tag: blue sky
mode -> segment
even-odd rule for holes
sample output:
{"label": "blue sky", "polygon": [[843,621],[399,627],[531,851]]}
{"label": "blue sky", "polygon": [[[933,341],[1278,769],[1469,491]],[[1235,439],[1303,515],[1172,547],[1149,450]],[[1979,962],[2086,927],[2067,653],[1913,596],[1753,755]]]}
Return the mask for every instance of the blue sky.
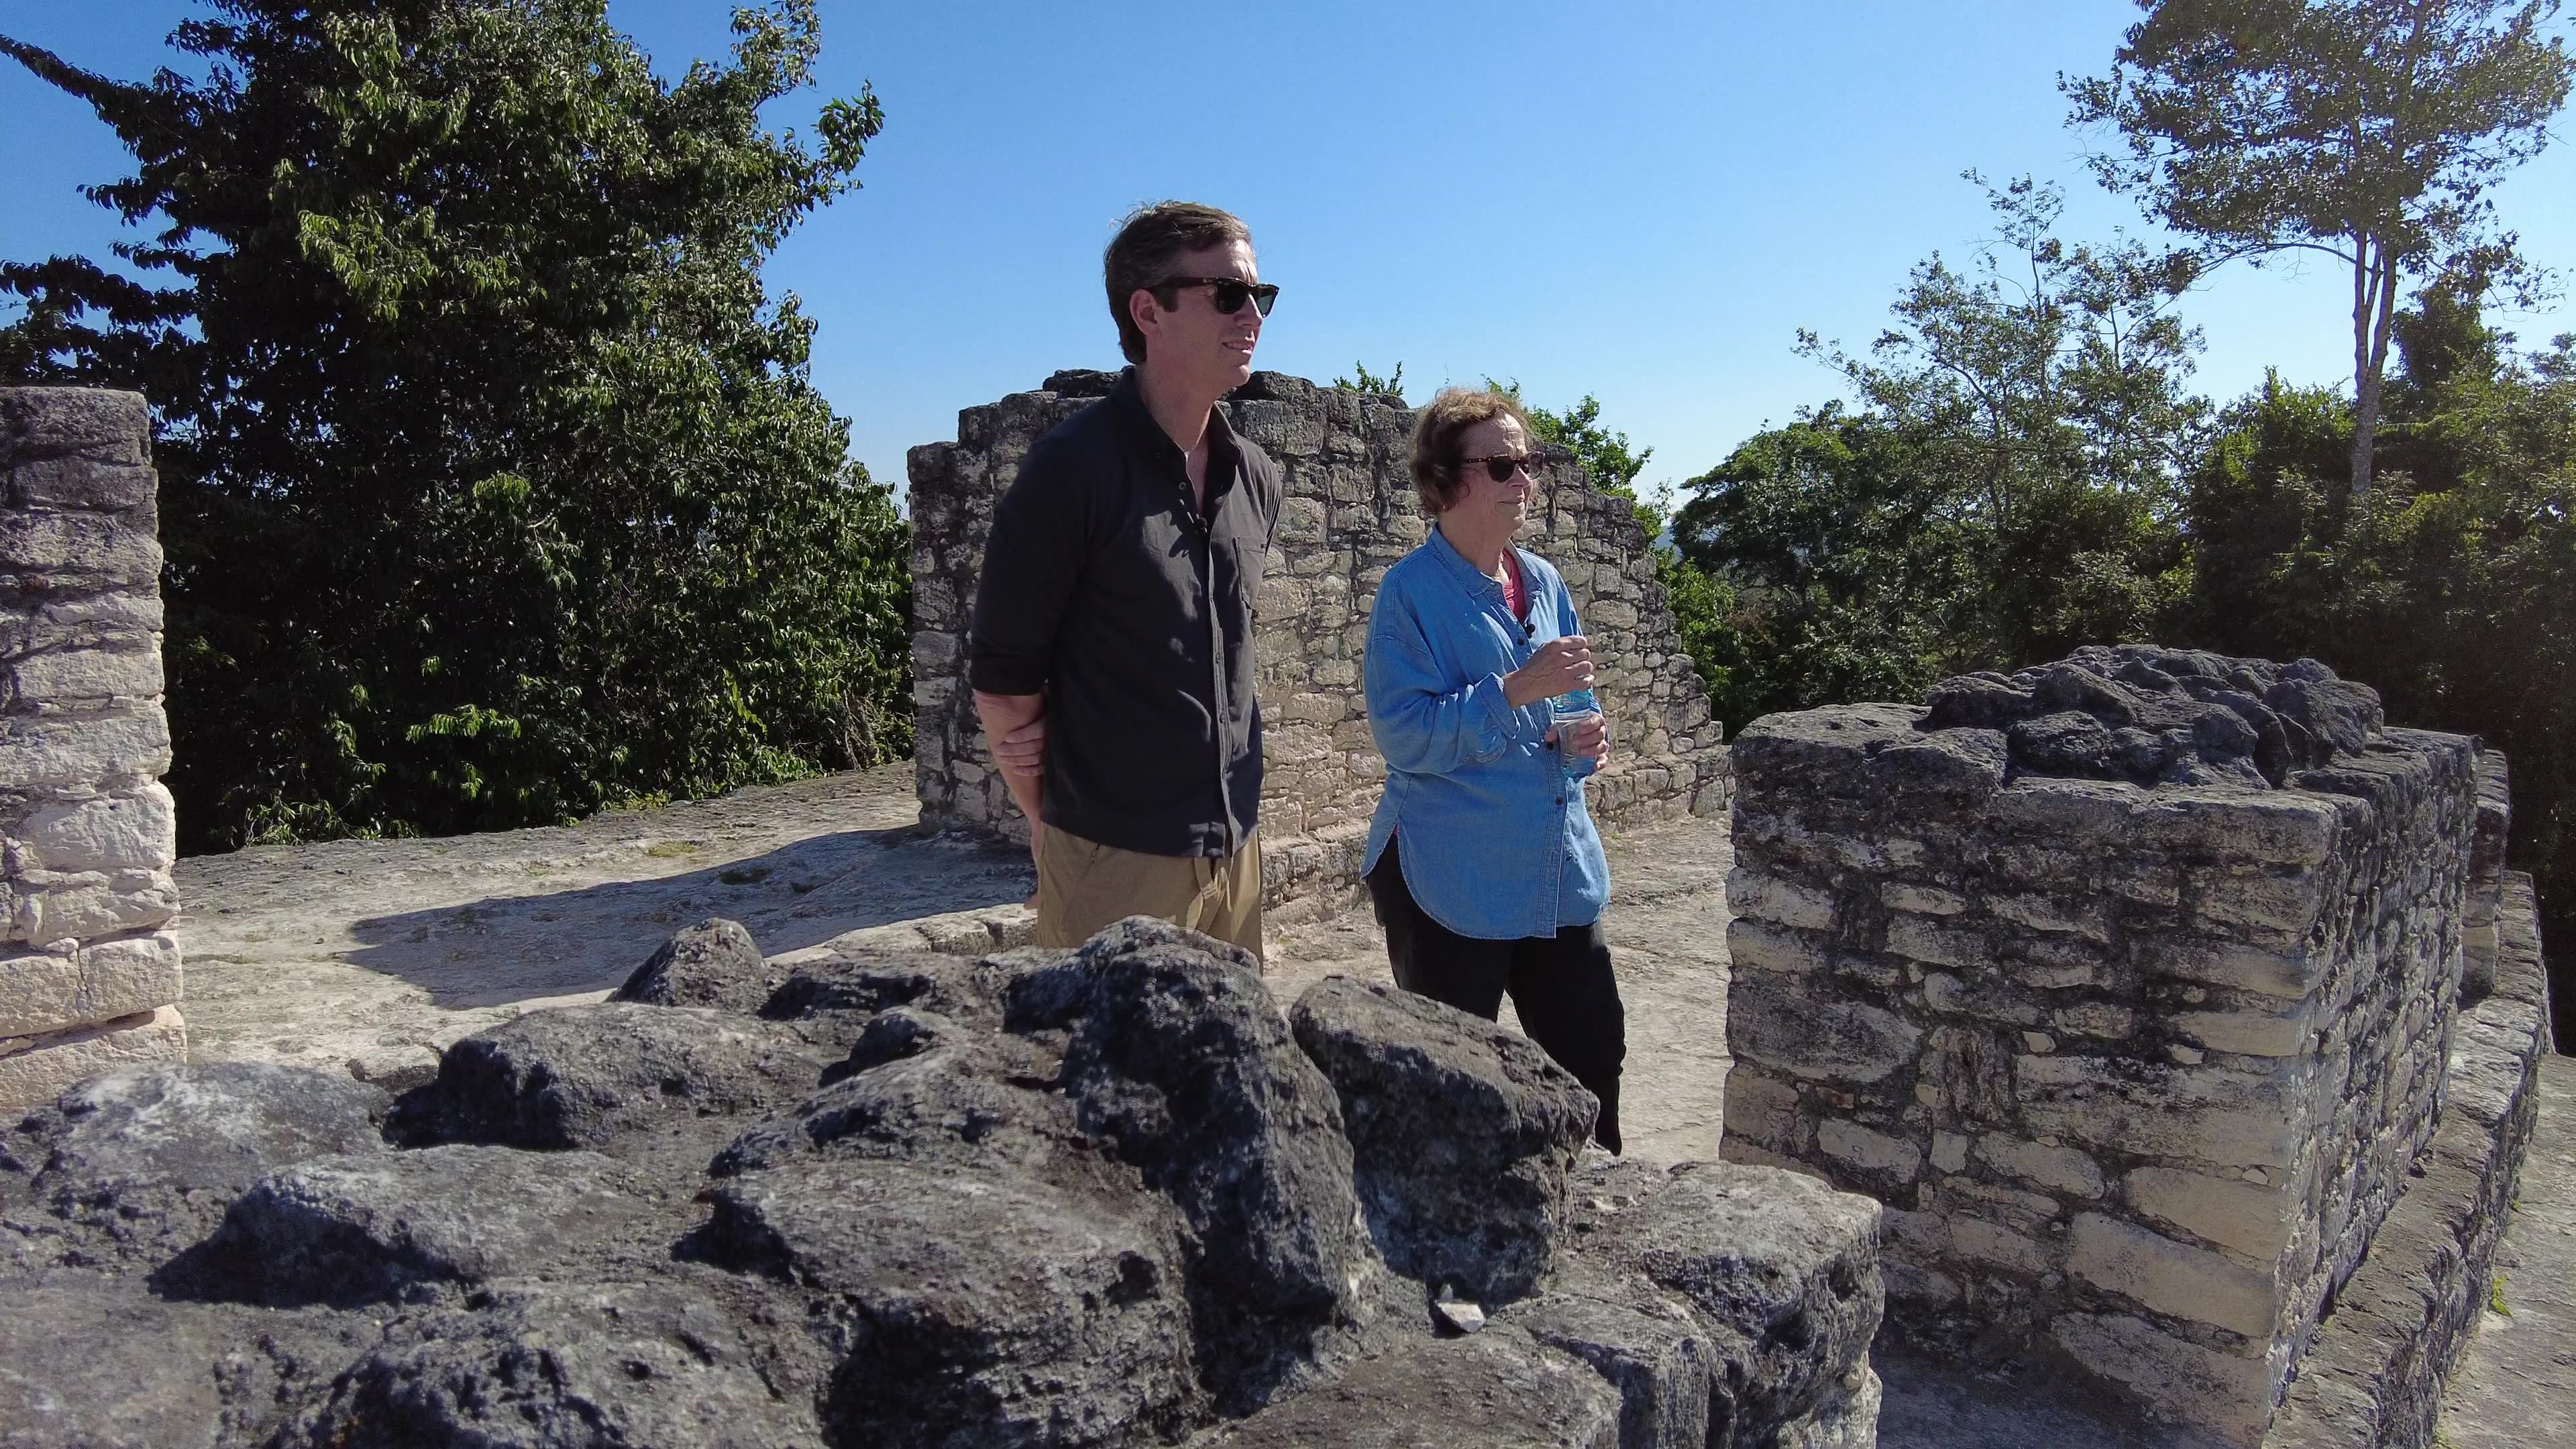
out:
{"label": "blue sky", "polygon": [[[1284,287],[1258,365],[1326,381],[1358,359],[1381,371],[1399,363],[1416,402],[1441,383],[1513,376],[1542,405],[1597,394],[1607,423],[1656,450],[1644,483],[1702,472],[1756,429],[1837,394],[1837,379],[1791,351],[1802,325],[1860,348],[1878,333],[1909,267],[1936,250],[1961,260],[1991,228],[1981,198],[1957,173],[2034,174],[2066,185],[2071,238],[2146,230],[2130,204],[2093,188],[2079,158],[2097,140],[2066,129],[2055,75],[2101,71],[2136,8],[2124,0],[1980,0],[1976,3],[1315,3],[1279,7],[1042,3],[878,4],[825,0],[821,85],[776,107],[778,126],[803,125],[824,98],[872,82],[889,118],[850,194],[789,239],[768,274],[819,322],[814,381],[853,426],[853,451],[878,477],[900,481],[907,446],[953,436],[956,410],[1036,385],[1052,369],[1118,362],[1096,268],[1114,220],[1134,203],[1176,195],[1228,206],[1252,224],[1265,278]],[[85,108],[0,63],[0,257],[103,250],[120,229],[73,188],[123,173],[124,155]],[[2257,386],[2268,364],[2298,383],[2349,380],[2348,277],[2329,262],[2298,275],[2236,268],[2203,285],[2184,310],[2208,335],[2198,385],[2222,399]],[[118,76],[147,75],[189,0],[0,0],[0,31]],[[2560,144],[2496,192],[2502,217],[2538,263],[2576,275],[2576,148]],[[610,15],[672,75],[729,43],[723,0],[611,0]],[[2576,327],[2555,313],[2509,319],[2528,342]]]}

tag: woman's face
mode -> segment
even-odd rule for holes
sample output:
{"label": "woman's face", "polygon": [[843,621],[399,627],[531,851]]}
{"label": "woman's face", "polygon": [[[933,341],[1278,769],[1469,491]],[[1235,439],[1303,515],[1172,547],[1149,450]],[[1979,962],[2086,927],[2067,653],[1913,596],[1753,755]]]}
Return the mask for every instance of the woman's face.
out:
{"label": "woman's face", "polygon": [[1501,456],[1526,457],[1532,449],[1518,420],[1504,417],[1476,423],[1461,435],[1459,453],[1460,491],[1442,515],[1443,519],[1498,524],[1506,523],[1515,530],[1527,520],[1536,484],[1527,466],[1514,470],[1506,481],[1494,481],[1483,459]]}

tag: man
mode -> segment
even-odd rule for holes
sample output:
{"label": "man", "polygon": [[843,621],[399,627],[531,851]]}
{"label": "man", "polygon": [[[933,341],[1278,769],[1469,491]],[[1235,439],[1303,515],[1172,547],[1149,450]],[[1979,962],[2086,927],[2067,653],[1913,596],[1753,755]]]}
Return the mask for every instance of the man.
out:
{"label": "man", "polygon": [[1130,367],[1109,397],[1070,418],[1033,446],[994,514],[969,637],[969,678],[982,727],[1016,802],[1031,821],[1038,874],[1038,943],[1069,948],[1122,916],[1147,913],[1261,952],[1261,860],[1255,825],[1262,782],[1261,724],[1253,687],[1252,604],[1282,499],[1273,461],[1233,432],[1217,400],[1243,383],[1277,289],[1260,283],[1247,228],[1231,214],[1198,204],[1159,203],[1127,218],[1103,257],[1107,296]]}

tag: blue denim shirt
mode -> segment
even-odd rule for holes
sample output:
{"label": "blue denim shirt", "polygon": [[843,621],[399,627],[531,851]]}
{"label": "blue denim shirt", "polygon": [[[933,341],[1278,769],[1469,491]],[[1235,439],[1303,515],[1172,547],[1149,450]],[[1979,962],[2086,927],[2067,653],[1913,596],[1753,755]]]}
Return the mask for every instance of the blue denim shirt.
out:
{"label": "blue denim shirt", "polygon": [[1553,718],[1546,698],[1515,711],[1505,698],[1502,676],[1522,666],[1541,643],[1580,632],[1570,596],[1558,571],[1534,554],[1516,549],[1529,607],[1527,627],[1510,613],[1502,587],[1465,559],[1434,527],[1427,541],[1388,570],[1375,599],[1365,653],[1364,684],[1371,728],[1390,771],[1371,828],[1363,870],[1372,869],[1394,838],[1410,893],[1432,919],[1460,936],[1496,940],[1554,935],[1560,928],[1593,924],[1607,905],[1609,881],[1603,849],[1587,808],[1582,779],[1566,779],[1557,748],[1544,740]]}

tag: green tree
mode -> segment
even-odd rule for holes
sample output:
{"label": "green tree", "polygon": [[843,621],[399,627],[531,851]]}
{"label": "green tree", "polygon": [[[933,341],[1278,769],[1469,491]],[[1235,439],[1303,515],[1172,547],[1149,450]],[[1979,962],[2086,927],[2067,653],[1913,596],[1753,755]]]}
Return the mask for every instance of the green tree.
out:
{"label": "green tree", "polygon": [[2107,77],[2060,80],[2073,105],[2071,124],[2115,126],[2127,150],[2094,158],[2104,184],[2133,193],[2158,220],[2207,244],[2213,261],[2319,251],[2351,268],[2355,417],[2347,474],[2352,497],[2369,493],[2391,331],[2400,288],[2471,258],[2510,263],[2513,237],[2495,231],[2487,187],[2546,143],[2546,123],[2567,97],[2571,71],[2560,37],[2541,35],[2557,0],[2139,0],[2147,18],[2128,30]]}
{"label": "green tree", "polygon": [[1858,699],[1913,698],[1945,674],[2051,659],[2081,642],[2153,635],[2188,592],[2175,480],[2206,434],[2208,405],[2186,387],[2199,339],[2174,308],[2191,275],[2190,260],[2130,242],[2086,247],[2056,237],[2062,202],[2058,189],[2026,179],[1985,189],[1999,228],[1963,270],[1937,255],[1916,267],[1892,308],[1892,325],[1860,356],[1801,333],[1800,352],[1835,369],[1853,395],[1748,440],[1721,465],[1689,481],[1671,532],[1681,558],[1710,582],[1700,658],[1723,717],[1738,723],[1763,713]]}
{"label": "green tree", "polygon": [[1954,487],[1931,458],[1933,439],[1875,412],[1852,412],[1836,401],[1744,442],[1724,463],[1683,485],[1690,496],[1673,518],[1677,552],[1706,579],[1709,614],[1694,650],[1718,716],[1736,727],[1765,713],[1854,700],[1914,698],[1944,675],[1987,663],[1971,647],[1979,579]]}
{"label": "green tree", "polygon": [[807,84],[819,41],[813,0],[736,12],[733,55],[665,84],[592,0],[212,0],[216,18],[184,23],[170,39],[205,75],[118,82],[11,39],[0,50],[93,108],[135,155],[135,174],[89,191],[147,235],[121,247],[122,272],[78,256],[0,266],[0,290],[24,300],[24,315],[0,333],[0,375],[140,388],[158,414],[175,773],[186,849],[353,832],[445,832],[568,819],[621,800],[692,794],[899,754],[908,747],[906,533],[884,490],[846,459],[846,430],[807,381],[811,321],[763,288],[761,262],[802,216],[846,189],[882,114],[869,93],[825,105],[813,144],[763,128],[760,107]]}
{"label": "green tree", "polygon": [[1331,385],[1337,389],[1402,398],[1403,364],[1399,361],[1390,374],[1378,375],[1359,362],[1354,363],[1355,377],[1336,377]]}
{"label": "green tree", "polygon": [[[2381,690],[2394,721],[2481,735],[2511,758],[2515,801],[2512,859],[2537,877],[2548,939],[2576,940],[2576,635],[2566,625],[2576,614],[2576,339],[2563,338],[2533,357],[2510,356],[2505,338],[2482,327],[2474,284],[2433,288],[2430,305],[2397,314],[2401,369],[2392,382],[2379,488],[2345,507],[2338,485],[2356,423],[2351,402],[2327,390],[2268,386],[2226,411],[2222,435],[2186,480],[2196,565],[2188,641],[2276,659],[2312,655]],[[2559,973],[2560,1032],[2576,1036],[2576,973]]]}

